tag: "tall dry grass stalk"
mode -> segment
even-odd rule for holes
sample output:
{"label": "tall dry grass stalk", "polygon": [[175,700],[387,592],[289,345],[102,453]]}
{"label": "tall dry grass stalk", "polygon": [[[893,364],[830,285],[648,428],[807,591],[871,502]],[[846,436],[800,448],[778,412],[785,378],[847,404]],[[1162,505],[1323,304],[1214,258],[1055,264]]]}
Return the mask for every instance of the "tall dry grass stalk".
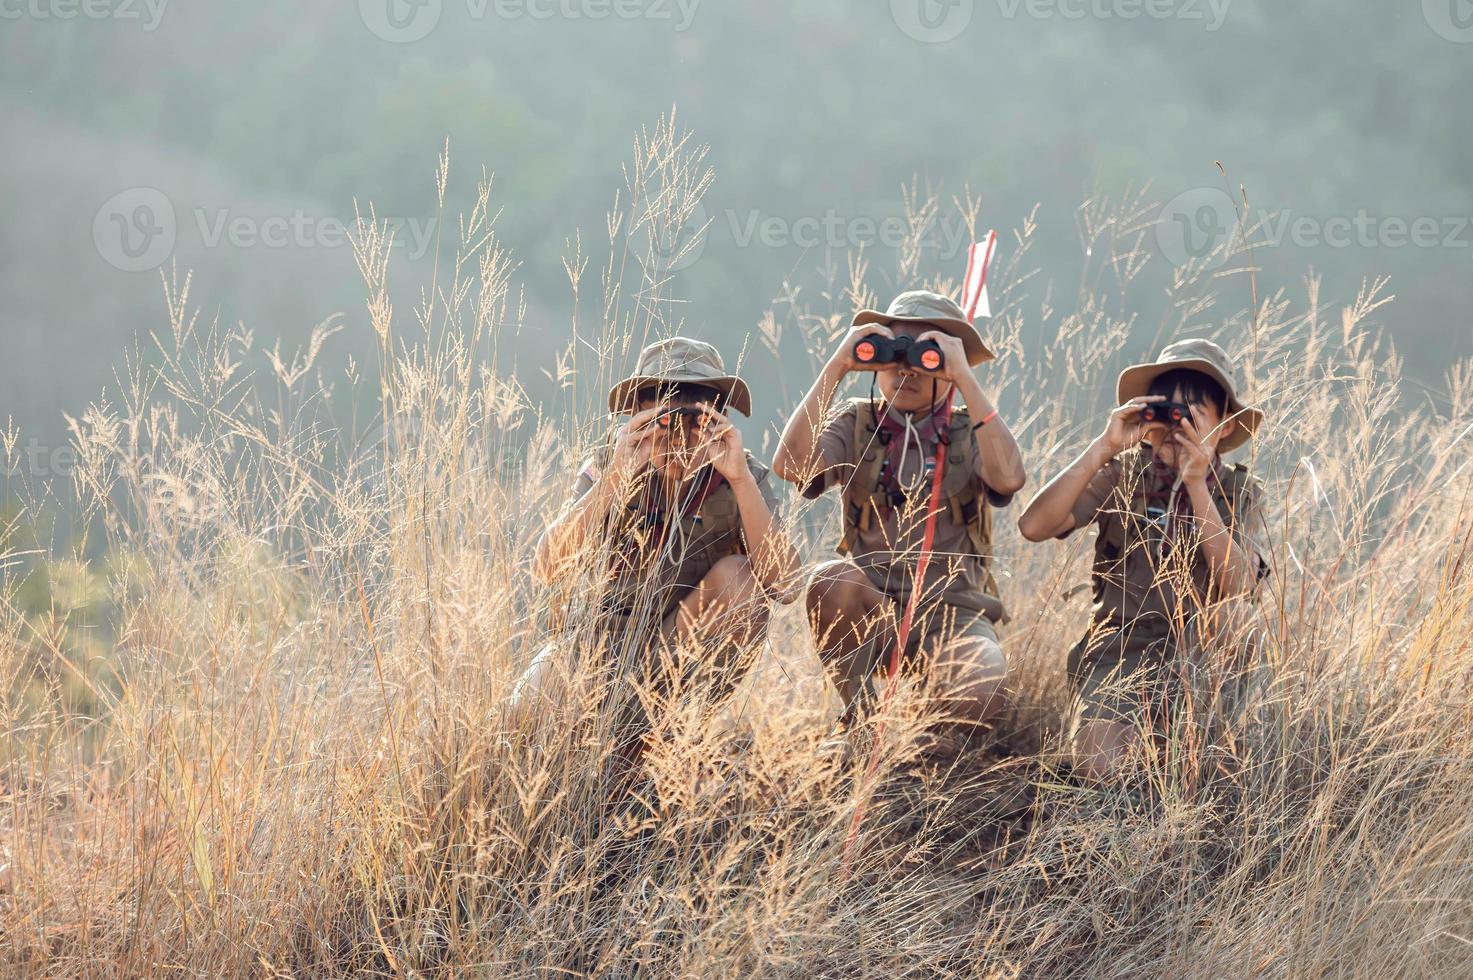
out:
{"label": "tall dry grass stalk", "polygon": [[[105,562],[33,541],[21,516],[7,524],[3,614],[4,762],[0,775],[0,953],[11,975],[610,975],[979,976],[1468,975],[1473,969],[1473,741],[1469,694],[1473,616],[1473,365],[1454,364],[1437,399],[1419,394],[1368,319],[1385,297],[1379,282],[1332,314],[1310,278],[1301,299],[1275,293],[1248,305],[1252,228],[1233,244],[1227,266],[1174,272],[1169,317],[1153,330],[1131,313],[1148,261],[1149,200],[1090,201],[1077,216],[1092,261],[1071,301],[1028,268],[1033,216],[1008,240],[988,338],[1000,356],[984,380],[1015,425],[1035,487],[1101,426],[1103,399],[1134,338],[1211,334],[1249,365],[1252,392],[1271,420],[1251,451],[1272,503],[1275,569],[1258,611],[1265,686],[1242,717],[1178,726],[1165,750],[1132,759],[1133,794],[1077,785],[1063,764],[1064,654],[1085,629],[1086,542],[1031,547],[999,520],[998,572],[1014,621],[1006,636],[1013,704],[992,743],[952,773],[911,767],[930,706],[909,686],[891,701],[885,762],[867,785],[818,749],[836,711],[795,606],[778,614],[754,672],[719,716],[690,688],[653,705],[658,732],[630,792],[612,776],[604,662],[631,651],[586,656],[569,681],[571,696],[518,726],[505,710],[517,673],[544,643],[600,653],[587,594],[603,555],[552,587],[533,582],[528,560],[545,520],[565,502],[577,463],[604,438],[603,394],[642,342],[678,328],[666,241],[691,218],[711,176],[689,138],[667,122],[638,140],[599,260],[570,243],[575,332],[550,379],[512,376],[500,355],[524,319],[514,259],[497,240],[492,189],[484,184],[435,285],[409,310],[396,306],[387,233],[365,214],[356,241],[381,363],[326,377],[316,361],[338,323],[323,324],[308,350],[251,372],[252,337],[197,321],[186,278],[168,280],[168,330],[120,369],[120,389],[74,422],[78,518],[104,538]],[[751,368],[800,345],[818,359],[838,340],[853,309],[877,299],[867,257],[854,254],[822,270],[815,305],[792,283],[741,354]],[[917,242],[902,251],[896,279],[951,290],[918,245],[940,203],[908,192]],[[832,510],[790,506],[786,516],[814,559],[833,541]],[[840,875],[842,842],[856,806],[867,806],[852,875]],[[366,402],[374,417],[345,425]]]}

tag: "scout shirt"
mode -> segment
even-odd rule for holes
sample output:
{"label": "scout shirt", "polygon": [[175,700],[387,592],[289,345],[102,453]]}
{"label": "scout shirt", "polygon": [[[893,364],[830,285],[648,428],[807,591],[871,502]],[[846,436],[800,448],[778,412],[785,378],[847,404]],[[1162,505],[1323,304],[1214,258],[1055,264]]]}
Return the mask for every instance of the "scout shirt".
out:
{"label": "scout shirt", "polygon": [[[907,442],[893,483],[905,494],[899,506],[880,506],[868,522],[858,520],[846,502],[844,520],[853,540],[851,556],[877,589],[901,604],[908,601],[923,538],[926,506],[931,492],[931,468],[939,439],[921,419],[920,429],[907,438],[914,427],[888,437]],[[979,554],[971,532],[944,503],[937,517],[932,556],[923,597],[926,603],[937,601],[962,610],[981,613],[994,622],[1005,621],[1006,612],[987,564],[991,554]],[[803,489],[803,496],[814,500],[831,487],[850,488],[869,495],[876,487],[851,488],[861,460],[875,450],[887,454],[881,435],[866,423],[872,414],[868,399],[853,399],[828,421],[818,439],[818,473]],[[976,472],[980,450],[967,412],[956,408],[949,427],[950,441],[942,491],[944,497],[975,497],[975,508],[1006,507],[1013,497],[989,488]],[[873,415],[886,418],[886,406],[875,405]],[[894,411],[888,418],[903,421],[904,415]],[[991,552],[991,540],[983,541],[984,551]]]}
{"label": "scout shirt", "polygon": [[[604,612],[622,621],[637,613],[655,627],[700,582],[719,559],[728,555],[749,553],[733,490],[709,464],[696,477],[682,485],[674,502],[660,501],[659,480],[653,473],[620,513],[611,514],[606,527],[613,536],[608,545],[608,587],[601,604]],[[747,462],[761,494],[775,518],[781,513],[769,469],[747,452]],[[612,451],[606,449],[582,468],[575,481],[574,500],[580,499],[594,488]]]}
{"label": "scout shirt", "polygon": [[[1138,651],[1165,641],[1173,648],[1184,640],[1195,646],[1200,614],[1218,604],[1210,594],[1211,567],[1195,541],[1196,528],[1186,489],[1176,485],[1176,473],[1156,462],[1150,447],[1141,446],[1110,461],[1094,475],[1072,508],[1076,529],[1098,524],[1091,580],[1093,595],[1091,636],[1109,637],[1109,647],[1119,652]],[[1208,482],[1223,523],[1256,566],[1259,582],[1268,574],[1265,541],[1266,524],[1261,505],[1262,484],[1241,466],[1227,467],[1217,462]],[[1182,596],[1177,586],[1189,579],[1191,592]]]}

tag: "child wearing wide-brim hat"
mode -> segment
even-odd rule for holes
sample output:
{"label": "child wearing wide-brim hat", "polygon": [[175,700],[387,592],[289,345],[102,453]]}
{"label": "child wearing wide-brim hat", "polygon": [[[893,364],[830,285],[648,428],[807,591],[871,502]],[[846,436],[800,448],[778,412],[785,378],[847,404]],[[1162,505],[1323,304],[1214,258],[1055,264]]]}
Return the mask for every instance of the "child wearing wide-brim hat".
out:
{"label": "child wearing wide-brim hat", "polygon": [[1079,765],[1086,774],[1099,778],[1114,772],[1140,725],[1168,722],[1205,645],[1230,642],[1224,625],[1238,620],[1224,605],[1251,595],[1268,572],[1261,484],[1242,463],[1226,465],[1221,456],[1246,444],[1262,426],[1264,414],[1243,401],[1231,358],[1213,341],[1192,338],[1168,346],[1156,360],[1126,368],[1117,381],[1118,404],[1103,431],[1075,461],[1041,490],[1019,519],[1020,531],[1031,541],[1062,538],[1087,525],[1097,526],[1091,580],[1094,599],[1090,629],[1068,655],[1068,672],[1076,694],[1074,748]]}

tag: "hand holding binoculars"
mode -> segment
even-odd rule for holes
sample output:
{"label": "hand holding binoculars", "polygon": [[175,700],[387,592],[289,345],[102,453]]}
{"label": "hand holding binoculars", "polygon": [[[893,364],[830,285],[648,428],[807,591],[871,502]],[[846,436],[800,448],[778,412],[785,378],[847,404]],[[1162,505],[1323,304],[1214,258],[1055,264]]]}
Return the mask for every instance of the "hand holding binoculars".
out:
{"label": "hand holding binoculars", "polygon": [[890,337],[877,333],[862,336],[853,346],[853,356],[856,362],[866,367],[890,364],[900,364],[935,373],[945,366],[945,358],[939,345],[934,339],[916,341],[907,336]]}

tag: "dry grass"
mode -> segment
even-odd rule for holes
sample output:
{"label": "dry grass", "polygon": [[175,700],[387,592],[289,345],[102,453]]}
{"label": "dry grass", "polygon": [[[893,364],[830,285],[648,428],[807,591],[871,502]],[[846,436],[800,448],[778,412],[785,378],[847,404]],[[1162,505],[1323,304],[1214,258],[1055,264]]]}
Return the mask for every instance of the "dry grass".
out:
{"label": "dry grass", "polygon": [[[1086,574],[1087,541],[1029,547],[1001,520],[1000,570],[1015,621],[1006,636],[1016,704],[996,740],[951,774],[908,766],[928,706],[910,690],[893,700],[886,759],[875,784],[859,786],[817,752],[835,711],[794,607],[780,613],[755,672],[721,719],[689,690],[661,708],[659,733],[632,795],[611,793],[606,675],[585,666],[567,703],[521,731],[504,720],[509,687],[558,619],[565,647],[591,650],[586,578],[541,588],[526,573],[532,545],[600,426],[598,402],[633,347],[679,323],[667,281],[636,255],[650,222],[682,223],[709,180],[696,151],[666,124],[637,142],[603,266],[570,244],[577,335],[551,379],[510,377],[496,351],[521,320],[513,260],[497,242],[489,186],[462,225],[452,273],[407,313],[392,306],[387,242],[366,218],[357,247],[381,348],[379,371],[323,378],[311,350],[252,376],[249,337],[196,323],[185,280],[169,283],[170,329],[120,371],[120,391],[77,421],[77,505],[107,539],[105,563],[28,544],[19,518],[8,533],[0,659],[7,676],[0,795],[0,953],[8,975],[198,975],[1392,976],[1473,973],[1473,740],[1468,697],[1473,626],[1473,365],[1453,364],[1439,399],[1417,394],[1368,320],[1383,296],[1380,283],[1332,315],[1309,280],[1304,299],[1249,297],[1251,252],[1238,243],[1224,269],[1176,272],[1160,337],[1209,332],[1252,365],[1252,389],[1272,420],[1253,450],[1274,502],[1275,571],[1258,613],[1267,690],[1241,719],[1181,726],[1164,753],[1135,759],[1137,796],[1078,787],[1061,764],[1064,653],[1085,628],[1085,597],[1059,598]],[[1079,223],[1093,260],[1072,304],[1027,271],[1028,223],[1007,244],[988,335],[1001,356],[985,377],[1019,431],[1033,486],[1089,437],[1128,340],[1152,333],[1130,314],[1147,262],[1151,209],[1145,198],[1086,204]],[[857,255],[817,285],[818,305],[790,286],[744,356],[757,371],[777,349],[826,350],[867,294],[868,263]],[[833,532],[822,508],[788,515],[816,558]],[[860,798],[872,798],[850,878],[839,873],[843,839]],[[899,278],[925,279],[920,249],[905,251]],[[368,426],[337,424],[365,402],[378,406]],[[938,207],[916,195],[917,226]]]}

